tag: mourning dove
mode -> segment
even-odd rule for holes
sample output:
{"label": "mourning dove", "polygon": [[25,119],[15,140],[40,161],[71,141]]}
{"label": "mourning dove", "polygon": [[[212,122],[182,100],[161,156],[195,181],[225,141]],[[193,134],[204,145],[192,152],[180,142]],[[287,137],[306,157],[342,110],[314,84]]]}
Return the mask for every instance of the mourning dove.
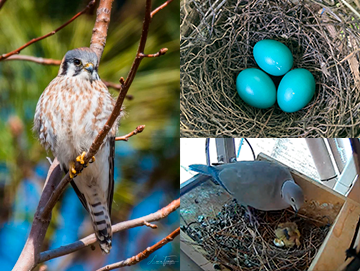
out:
{"label": "mourning dove", "polygon": [[297,223],[291,222],[287,222],[283,223],[280,223],[275,231],[275,234],[277,238],[274,239],[274,244],[279,247],[286,247],[291,248],[296,244],[297,247],[301,246],[300,245],[300,233],[296,224]]}
{"label": "mourning dove", "polygon": [[239,162],[225,164],[217,166],[195,165],[190,165],[188,169],[210,176],[221,185],[242,205],[247,208],[250,206],[256,209],[266,211],[287,209],[290,206],[297,212],[304,202],[304,198],[302,190],[294,181],[288,169],[276,163],[264,161],[237,161]]}

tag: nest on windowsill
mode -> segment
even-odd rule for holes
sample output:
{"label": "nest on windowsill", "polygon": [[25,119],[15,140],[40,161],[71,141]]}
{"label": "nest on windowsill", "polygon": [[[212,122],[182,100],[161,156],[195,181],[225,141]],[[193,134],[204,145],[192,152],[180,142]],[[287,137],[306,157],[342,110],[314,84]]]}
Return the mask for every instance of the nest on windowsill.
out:
{"label": "nest on windowsill", "polygon": [[[183,229],[191,238],[199,244],[206,253],[204,256],[211,262],[214,263],[214,268],[220,270],[241,270],[245,271],[264,270],[307,270],[324,240],[330,228],[330,225],[325,225],[314,219],[301,215],[294,216],[294,213],[289,209],[267,212],[257,210],[253,210],[253,214],[259,223],[256,227],[251,225],[247,216],[245,209],[237,204],[234,199],[225,204],[220,212],[214,217],[199,216],[197,221],[190,222]],[[275,246],[273,241],[275,237],[274,230],[278,227],[279,223],[288,222],[288,221],[295,222],[301,234],[299,247],[295,246],[292,248],[282,248]]]}

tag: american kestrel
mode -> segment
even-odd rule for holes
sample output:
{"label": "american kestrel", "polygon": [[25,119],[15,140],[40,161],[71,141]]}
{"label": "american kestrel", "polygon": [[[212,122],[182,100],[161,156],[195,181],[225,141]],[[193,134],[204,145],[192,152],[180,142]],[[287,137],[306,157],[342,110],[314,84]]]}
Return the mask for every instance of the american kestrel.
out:
{"label": "american kestrel", "polygon": [[102,251],[106,253],[110,252],[112,232],[110,216],[113,197],[114,182],[113,178],[115,137],[118,121],[114,125],[93,160],[93,164],[80,174],[75,171],[73,161],[83,162],[84,156],[99,132],[103,127],[112,111],[115,102],[104,83],[101,81],[97,72],[98,59],[95,53],[89,48],[79,48],[67,52],[62,61],[57,77],[51,81],[42,94],[37,104],[34,120],[34,130],[38,133],[40,142],[46,149],[50,148],[54,156],[58,158],[62,169],[66,172],[70,171],[71,183],[81,202],[91,216],[94,231]]}

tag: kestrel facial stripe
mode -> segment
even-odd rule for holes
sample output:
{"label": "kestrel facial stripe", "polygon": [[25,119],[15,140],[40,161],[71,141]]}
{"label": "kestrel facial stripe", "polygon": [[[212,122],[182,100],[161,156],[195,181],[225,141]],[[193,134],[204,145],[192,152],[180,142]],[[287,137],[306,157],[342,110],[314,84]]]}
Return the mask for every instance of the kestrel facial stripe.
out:
{"label": "kestrel facial stripe", "polygon": [[82,68],[77,67],[77,69],[76,69],[74,74],[72,75],[74,76],[78,75],[78,73],[79,75],[82,70]]}
{"label": "kestrel facial stripe", "polygon": [[63,61],[61,68],[62,71],[60,75],[66,75],[67,73],[68,66],[67,62]]}

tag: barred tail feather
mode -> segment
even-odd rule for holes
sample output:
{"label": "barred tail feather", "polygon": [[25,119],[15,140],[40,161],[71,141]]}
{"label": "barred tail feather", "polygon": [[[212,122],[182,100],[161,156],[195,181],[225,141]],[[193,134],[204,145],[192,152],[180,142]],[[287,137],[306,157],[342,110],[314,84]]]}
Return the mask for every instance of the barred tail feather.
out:
{"label": "barred tail feather", "polygon": [[90,211],[90,215],[93,223],[93,227],[95,232],[96,237],[100,245],[101,250],[105,253],[107,254],[110,252],[112,245],[112,235],[111,222],[109,212],[106,204],[102,204],[101,202],[97,202],[93,204],[88,204],[88,208]]}

